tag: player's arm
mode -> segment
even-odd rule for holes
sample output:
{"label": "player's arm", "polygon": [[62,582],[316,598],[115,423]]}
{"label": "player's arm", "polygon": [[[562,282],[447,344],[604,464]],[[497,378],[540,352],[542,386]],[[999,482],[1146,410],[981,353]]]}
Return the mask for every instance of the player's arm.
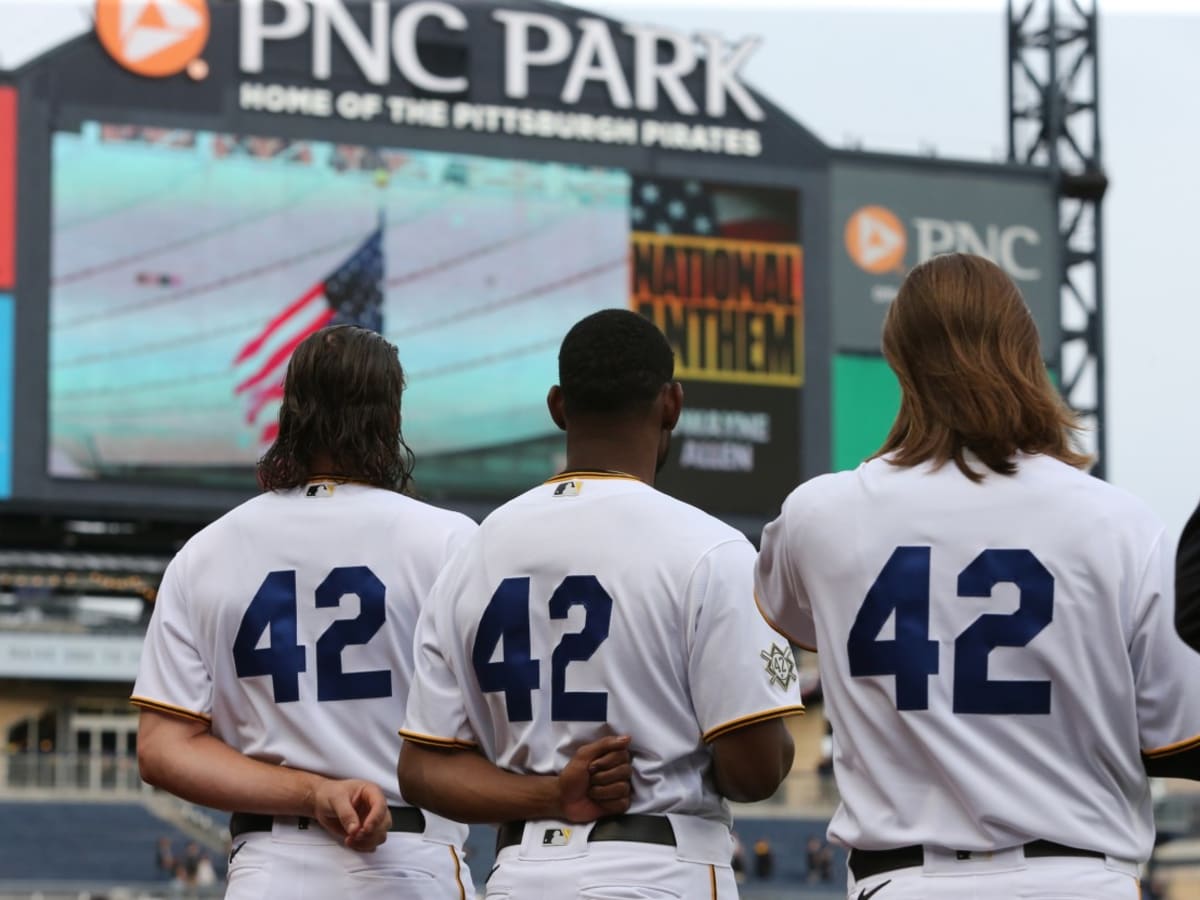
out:
{"label": "player's arm", "polygon": [[1176,595],[1175,624],[1179,635],[1192,649],[1200,650],[1200,507],[1196,508],[1185,527],[1179,543],[1176,555],[1175,582]]}
{"label": "player's arm", "polygon": [[782,719],[775,718],[732,731],[712,741],[714,779],[718,791],[727,799],[738,802],[757,802],[771,797],[791,770],[794,754],[794,742]]}
{"label": "player's arm", "polygon": [[390,819],[386,799],[377,785],[361,780],[332,780],[315,774],[259,761],[240,753],[212,735],[206,722],[144,708],[139,718],[138,741],[139,772],[144,781],[191,802],[218,809],[275,815],[304,816],[315,820],[351,848],[362,851],[373,849],[386,839]]}
{"label": "player's arm", "polygon": [[779,517],[767,525],[762,534],[761,547],[755,566],[754,587],[755,601],[762,616],[774,630],[791,643],[810,651],[817,651],[816,632],[810,602],[793,560],[794,526],[789,521],[797,515],[793,508],[797,500],[794,492],[784,503]]}
{"label": "player's arm", "polygon": [[1194,780],[1200,780],[1200,742],[1173,753],[1161,753],[1156,756],[1143,755],[1143,764],[1148,775],[1152,777],[1175,778]]}
{"label": "player's arm", "polygon": [[1173,582],[1174,559],[1161,532],[1151,550],[1135,599],[1132,633],[1129,648],[1135,683],[1138,725],[1144,767],[1149,775],[1200,780],[1200,693],[1194,689],[1200,681],[1200,655],[1184,644],[1176,630]]}
{"label": "player's arm", "polygon": [[463,823],[495,823],[515,820],[545,818],[587,823],[602,816],[624,813],[630,804],[632,770],[628,736],[608,736],[581,747],[561,773],[554,775],[529,775],[513,773],[494,765],[474,749],[437,747],[406,738],[398,761],[398,780],[405,799],[419,807]]}
{"label": "player's arm", "polygon": [[710,550],[693,571],[688,587],[690,609],[688,663],[693,705],[705,740],[711,747],[714,782],[721,795],[738,802],[754,802],[771,797],[791,769],[795,747],[783,718],[803,713],[794,658],[789,643],[774,632],[756,607],[753,593],[755,552],[745,540],[728,541]]}
{"label": "player's arm", "polygon": [[414,638],[414,669],[401,736],[405,739],[397,765],[398,782],[406,801],[460,822],[496,822],[535,818],[555,818],[586,822],[605,814],[624,812],[628,807],[632,774],[628,737],[606,737],[581,747],[560,774],[524,775],[501,769],[478,752],[457,673],[467,667],[459,632],[454,623],[454,602],[465,593],[458,579],[472,566],[451,564],[442,571],[423,607]]}
{"label": "player's arm", "polygon": [[356,850],[371,850],[386,837],[389,815],[379,787],[362,783],[333,782],[315,775],[254,760],[231,748],[211,734],[212,680],[192,629],[187,602],[186,548],[167,566],[143,646],[132,702],[141,708],[138,738],[139,769],[144,780],[188,800],[224,810],[279,815],[303,815],[313,818]]}

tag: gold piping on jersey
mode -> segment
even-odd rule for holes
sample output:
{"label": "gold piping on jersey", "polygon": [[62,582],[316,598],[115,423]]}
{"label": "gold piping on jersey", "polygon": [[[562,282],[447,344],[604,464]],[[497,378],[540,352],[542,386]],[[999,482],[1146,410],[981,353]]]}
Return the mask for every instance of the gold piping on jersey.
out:
{"label": "gold piping on jersey", "polygon": [[710,878],[711,900],[717,900],[718,896],[717,891],[717,883],[715,869],[714,865],[710,864]]}
{"label": "gold piping on jersey", "polygon": [[412,742],[441,749],[468,749],[476,747],[477,743],[456,739],[427,735],[401,729],[397,732],[401,737]]}
{"label": "gold piping on jersey", "polygon": [[457,853],[454,847],[450,845],[449,849],[454,863],[454,877],[459,890],[459,900],[466,900],[465,888],[461,878],[461,864]]}
{"label": "gold piping on jersey", "polygon": [[129,702],[138,707],[200,722],[207,725],[211,724],[211,716],[200,713],[167,703],[138,696],[132,696]]}
{"label": "gold piping on jersey", "polygon": [[624,480],[641,481],[637,477],[626,473],[614,470],[573,470],[558,474],[546,480],[543,484],[553,484],[561,481],[579,479],[583,478],[601,480]]}
{"label": "gold piping on jersey", "polygon": [[755,591],[753,595],[756,607],[763,618],[771,629],[791,643],[809,652],[818,653],[817,649],[795,639],[773,621],[763,607]]}
{"label": "gold piping on jersey", "polygon": [[1200,746],[1200,734],[1190,738],[1160,747],[1142,751],[1143,755],[1152,758],[1157,758],[1169,756]]}
{"label": "gold piping on jersey", "polygon": [[735,719],[717,726],[702,735],[703,742],[708,743],[726,734],[744,727],[773,719],[805,714],[805,708],[801,703],[762,711]]}

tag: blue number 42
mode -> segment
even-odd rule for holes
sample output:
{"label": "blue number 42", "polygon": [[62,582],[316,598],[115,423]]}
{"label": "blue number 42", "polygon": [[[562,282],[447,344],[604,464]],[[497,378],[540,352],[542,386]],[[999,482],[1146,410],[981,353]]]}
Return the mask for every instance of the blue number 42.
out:
{"label": "blue number 42", "polygon": [[[387,669],[358,672],[343,672],[342,652],[346,646],[367,644],[384,625],[386,613],[386,588],[376,575],[366,566],[333,568],[315,591],[316,608],[338,607],[343,597],[352,593],[360,599],[360,612],[355,618],[333,621],[316,642],[317,701],[362,699],[391,696],[391,672]],[[242,618],[232,649],[236,672],[239,678],[270,676],[275,703],[296,702],[300,695],[300,674],[307,670],[306,648],[298,642],[296,573],[293,569],[270,572],[254,596]],[[269,634],[269,646],[259,648],[264,632]]]}
{"label": "blue number 42", "polygon": [[[1019,608],[1012,614],[983,614],[955,639],[953,707],[955,713],[996,714],[1049,714],[1051,707],[1051,682],[1042,680],[994,680],[988,678],[988,656],[995,647],[1024,647],[1053,620],[1054,577],[1030,551],[1021,549],[988,549],[979,554],[958,576],[959,597],[988,598],[996,586],[1007,582],[1016,585],[1020,593]],[[850,630],[847,646],[850,674],[855,677],[890,675],[895,676],[895,701],[898,710],[923,710],[928,708],[928,678],[939,673],[938,643],[929,638],[931,564],[929,547],[903,546],[895,550],[869,590]],[[893,612],[895,638],[888,640],[877,639]]]}
{"label": "blue number 42", "polygon": [[[530,721],[533,717],[532,693],[540,684],[540,661],[532,658],[530,628],[530,578],[505,578],[493,595],[480,620],[472,650],[472,662],[480,688],[484,693],[504,692],[507,717],[510,722]],[[583,606],[585,620],[581,632],[564,634],[551,656],[551,721],[605,721],[607,717],[607,691],[566,691],[566,668],[572,662],[589,660],[609,634],[613,600],[594,575],[573,575],[565,578],[550,596],[548,611],[550,619],[566,619],[573,606]],[[502,643],[502,658],[493,662],[493,655]]]}

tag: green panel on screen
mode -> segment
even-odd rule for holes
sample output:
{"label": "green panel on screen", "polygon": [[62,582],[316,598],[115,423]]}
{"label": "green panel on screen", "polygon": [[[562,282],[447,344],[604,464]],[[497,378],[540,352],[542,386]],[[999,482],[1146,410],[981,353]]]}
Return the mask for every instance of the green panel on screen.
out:
{"label": "green panel on screen", "polygon": [[[880,356],[837,354],[833,360],[833,469],[837,471],[853,469],[882,445],[899,407],[900,393],[898,382],[884,359]],[[1055,387],[1061,388],[1059,373],[1055,368],[1048,368],[1048,373]]]}
{"label": "green panel on screen", "polygon": [[837,354],[833,360],[833,469],[840,471],[854,468],[882,445],[899,407],[900,392],[898,382],[884,359],[880,356]]}

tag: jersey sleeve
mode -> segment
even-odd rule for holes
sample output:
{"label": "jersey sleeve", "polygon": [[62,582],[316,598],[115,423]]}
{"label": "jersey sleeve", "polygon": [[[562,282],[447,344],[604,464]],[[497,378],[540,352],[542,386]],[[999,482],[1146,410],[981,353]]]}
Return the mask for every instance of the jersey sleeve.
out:
{"label": "jersey sleeve", "polygon": [[753,598],[754,549],[747,541],[729,541],[710,550],[694,570],[689,585],[691,624],[688,670],[694,708],[705,741],[710,741],[739,728],[770,719],[803,713],[796,666],[790,647],[771,628],[756,608]]}
{"label": "jersey sleeve", "polygon": [[414,639],[414,673],[409,692],[404,724],[399,733],[406,740],[443,749],[472,747],[476,745],[468,720],[464,697],[454,662],[452,591],[455,565],[449,564],[435,584],[420,615]]}
{"label": "jersey sleeve", "polygon": [[755,574],[755,598],[762,614],[773,628],[792,643],[811,651],[817,650],[816,635],[810,600],[795,566],[789,526],[790,497],[779,517],[764,528]]}
{"label": "jersey sleeve", "polygon": [[1200,692],[1194,688],[1200,681],[1200,656],[1183,642],[1175,630],[1174,620],[1173,561],[1164,538],[1161,534],[1151,554],[1139,591],[1130,646],[1130,652],[1135,682],[1139,735],[1143,752],[1150,760],[1166,757],[1200,746]]}
{"label": "jersey sleeve", "polygon": [[457,516],[453,525],[447,532],[442,558],[442,569],[459,550],[463,548],[479,528],[478,524],[466,516]]}
{"label": "jersey sleeve", "polygon": [[140,707],[207,723],[211,721],[213,691],[211,674],[198,649],[188,614],[183,571],[185,563],[178,555],[168,566],[158,592],[143,647],[131,702]]}

